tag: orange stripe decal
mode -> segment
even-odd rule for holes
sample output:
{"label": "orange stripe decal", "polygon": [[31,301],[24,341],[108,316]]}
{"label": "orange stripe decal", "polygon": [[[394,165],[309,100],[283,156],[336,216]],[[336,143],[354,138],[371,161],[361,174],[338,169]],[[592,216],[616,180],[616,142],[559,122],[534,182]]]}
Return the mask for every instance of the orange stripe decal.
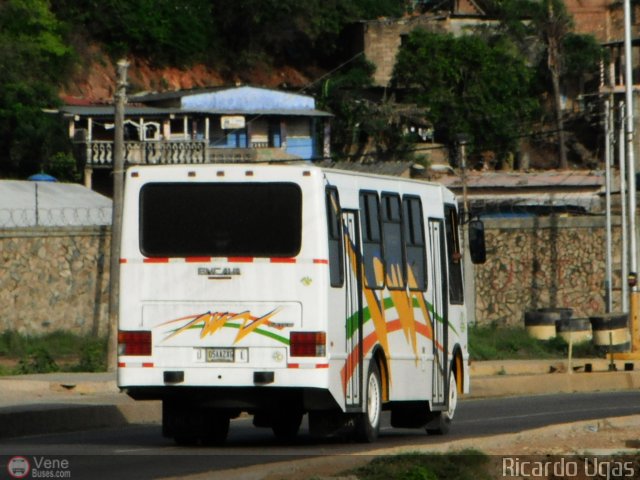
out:
{"label": "orange stripe decal", "polygon": [[229,257],[227,262],[234,263],[251,263],[255,260],[254,259],[253,257]]}
{"label": "orange stripe decal", "polygon": [[143,261],[143,263],[167,263],[169,262],[169,258],[144,258]]}

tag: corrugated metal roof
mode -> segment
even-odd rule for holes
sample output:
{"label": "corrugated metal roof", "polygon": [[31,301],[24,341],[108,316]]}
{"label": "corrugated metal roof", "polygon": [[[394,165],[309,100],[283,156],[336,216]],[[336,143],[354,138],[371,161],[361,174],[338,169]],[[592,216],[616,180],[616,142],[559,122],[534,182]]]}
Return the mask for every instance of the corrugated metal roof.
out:
{"label": "corrugated metal roof", "polygon": [[[89,116],[96,117],[114,117],[115,111],[113,106],[100,105],[90,106],[66,105],[60,109],[62,113],[73,115]],[[167,114],[178,113],[183,113],[179,108],[158,108],[152,107],[127,105],[125,108],[125,116],[141,116],[145,117],[154,116],[166,116]]]}
{"label": "corrugated metal roof", "polygon": [[[197,113],[210,114],[279,115],[307,116],[320,117],[332,116],[330,113],[315,109],[315,100],[312,96],[278,90],[246,86],[240,87],[219,87],[168,92],[139,95],[134,95],[129,98],[130,103],[124,108],[127,116],[161,116],[169,114]],[[113,116],[115,112],[113,105],[65,105],[61,110],[67,114],[87,116]],[[164,103],[163,107],[153,106]]]}
{"label": "corrugated metal roof", "polygon": [[[125,109],[125,116],[152,117],[162,117],[172,114],[180,115],[187,114],[241,115],[266,115],[291,116],[330,117],[334,115],[320,110],[312,109],[290,110],[275,110],[255,108],[250,111],[232,110],[221,110],[166,108],[162,108],[138,106],[127,106]],[[109,106],[76,106],[66,105],[59,110],[64,113],[71,115],[75,115],[97,117],[114,117],[114,108]]]}
{"label": "corrugated metal roof", "polygon": [[41,226],[85,226],[110,225],[112,220],[111,214],[112,206],[112,200],[78,184],[51,182],[1,180],[0,185],[0,227],[5,228]]}
{"label": "corrugated metal roof", "polygon": [[337,162],[327,160],[315,163],[321,167],[360,172],[375,174],[395,176],[408,176],[414,162],[406,161],[363,162],[338,161]]}
{"label": "corrugated metal roof", "polygon": [[244,86],[215,92],[195,92],[182,96],[180,100],[182,109],[187,110],[192,109],[237,111],[242,112],[251,112],[257,107],[262,110],[269,110],[302,111],[315,109],[315,99],[311,96],[255,87]]}
{"label": "corrugated metal roof", "polygon": [[[547,171],[534,173],[514,172],[469,172],[466,177],[467,188],[506,189],[523,189],[549,187],[553,188],[582,187],[590,187],[596,189],[603,187],[605,179],[603,172],[585,171]],[[454,175],[447,175],[436,179],[451,188],[462,187],[462,180],[460,176]]]}

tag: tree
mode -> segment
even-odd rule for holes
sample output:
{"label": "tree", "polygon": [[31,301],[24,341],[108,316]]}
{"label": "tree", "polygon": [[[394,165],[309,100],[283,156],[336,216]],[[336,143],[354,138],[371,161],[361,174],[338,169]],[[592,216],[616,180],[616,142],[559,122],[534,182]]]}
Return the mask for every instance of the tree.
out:
{"label": "tree", "polygon": [[416,30],[407,37],[398,54],[392,81],[397,85],[413,90],[413,97],[424,109],[426,118],[434,124],[436,136],[445,143],[453,144],[460,133],[469,137],[476,152],[493,150],[499,159],[503,159],[516,148],[517,138],[526,131],[539,105],[531,90],[532,71],[526,65],[521,56],[514,54],[511,46],[503,42],[490,43],[486,38],[475,35],[455,37],[451,34],[432,33],[425,30]]}
{"label": "tree", "polygon": [[413,139],[403,131],[402,115],[408,107],[396,104],[390,97],[378,98],[374,95],[367,95],[367,90],[373,83],[372,76],[376,67],[359,56],[322,83],[318,88],[315,95],[318,100],[319,108],[332,112],[335,116],[332,123],[332,150],[336,156],[356,160],[399,160],[413,157]]}
{"label": "tree", "polygon": [[133,0],[129,1],[113,0],[52,0],[52,7],[58,18],[63,19],[80,36],[98,41],[104,44],[111,55],[115,58],[130,55],[141,56],[156,64],[177,66],[181,67],[190,65],[195,62],[209,60],[213,49],[219,53],[213,39],[218,38],[212,15],[212,5],[217,4],[211,0]]}
{"label": "tree", "polygon": [[538,13],[534,18],[534,22],[539,25],[543,41],[547,47],[547,65],[551,78],[559,147],[559,168],[564,169],[568,168],[567,153],[562,108],[560,78],[563,69],[562,60],[562,48],[564,40],[572,27],[572,21],[562,0],[542,0]]}
{"label": "tree", "polygon": [[261,61],[265,63],[277,63],[284,62],[302,65],[311,63],[320,58],[326,59],[332,57],[338,48],[337,40],[342,29],[349,23],[357,20],[375,18],[379,16],[400,16],[404,11],[404,5],[396,0],[216,0],[213,4],[213,17],[228,56],[224,58],[235,68],[249,66]]}
{"label": "tree", "polygon": [[[559,167],[563,169],[568,168],[565,125],[564,124],[561,94],[563,83],[567,81],[581,82],[587,74],[597,71],[602,55],[602,50],[592,35],[582,35],[573,33],[573,20],[562,0],[502,0],[497,3],[504,32],[520,46],[522,52],[534,52],[532,62],[537,64],[550,84],[553,100],[555,124],[558,136]],[[538,44],[541,48],[531,49],[531,44]]]}
{"label": "tree", "polygon": [[69,151],[69,147],[59,119],[45,113],[43,109],[57,105],[59,101],[56,94],[56,88],[70,67],[73,56],[71,50],[63,41],[63,25],[50,13],[47,0],[6,0],[0,3],[0,67],[3,73],[0,79],[0,173],[6,176],[23,177],[36,172],[57,152]]}

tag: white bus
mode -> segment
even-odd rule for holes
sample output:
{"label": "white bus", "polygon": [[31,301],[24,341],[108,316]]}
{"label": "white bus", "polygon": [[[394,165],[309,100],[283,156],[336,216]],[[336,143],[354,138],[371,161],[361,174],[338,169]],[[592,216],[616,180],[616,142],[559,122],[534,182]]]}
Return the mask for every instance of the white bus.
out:
{"label": "white bus", "polygon": [[[118,347],[118,384],[134,399],[161,399],[163,406],[163,434],[180,444],[219,443],[226,438],[231,420],[243,412],[253,415],[255,426],[270,427],[279,439],[294,438],[306,413],[312,435],[344,433],[368,443],[377,439],[382,409],[390,410],[392,426],[424,428],[433,433],[445,433],[455,411],[458,395],[469,391],[467,324],[457,208],[455,196],[440,184],[327,169],[311,165],[213,164],[135,167],[127,171],[123,214]],[[483,257],[484,237],[472,236],[482,250],[473,257]]]}

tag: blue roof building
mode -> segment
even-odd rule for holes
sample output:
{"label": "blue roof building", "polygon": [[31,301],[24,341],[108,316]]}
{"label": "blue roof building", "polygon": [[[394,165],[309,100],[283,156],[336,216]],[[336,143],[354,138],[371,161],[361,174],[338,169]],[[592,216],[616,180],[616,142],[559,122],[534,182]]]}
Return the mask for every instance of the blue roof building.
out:
{"label": "blue roof building", "polygon": [[[316,109],[315,98],[304,94],[247,86],[226,88],[215,88],[132,95],[125,109],[125,164],[251,162],[272,162],[326,158],[330,156],[330,114]],[[78,148],[80,159],[85,166],[85,185],[91,187],[96,177],[109,175],[113,164],[114,107],[109,105],[66,105],[61,109],[67,121],[70,136]]]}

